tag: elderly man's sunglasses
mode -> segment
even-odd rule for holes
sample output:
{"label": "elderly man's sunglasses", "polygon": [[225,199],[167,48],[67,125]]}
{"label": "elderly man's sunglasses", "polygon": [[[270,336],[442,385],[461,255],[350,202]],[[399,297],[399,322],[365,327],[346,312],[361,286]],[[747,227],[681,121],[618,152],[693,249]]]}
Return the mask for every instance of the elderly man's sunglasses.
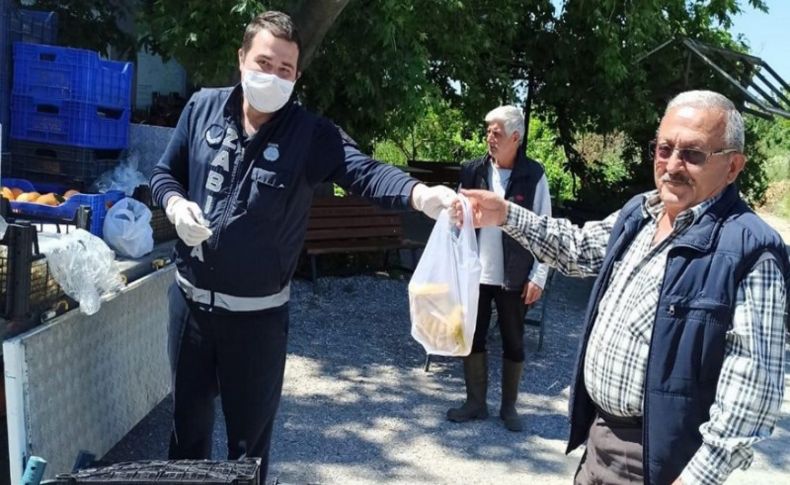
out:
{"label": "elderly man's sunglasses", "polygon": [[660,143],[654,140],[649,143],[649,153],[652,153],[655,158],[661,160],[669,160],[676,151],[679,159],[686,163],[693,165],[703,165],[711,156],[736,152],[740,151],[736,149],[727,149],[711,152],[690,148],[678,148],[666,143]]}

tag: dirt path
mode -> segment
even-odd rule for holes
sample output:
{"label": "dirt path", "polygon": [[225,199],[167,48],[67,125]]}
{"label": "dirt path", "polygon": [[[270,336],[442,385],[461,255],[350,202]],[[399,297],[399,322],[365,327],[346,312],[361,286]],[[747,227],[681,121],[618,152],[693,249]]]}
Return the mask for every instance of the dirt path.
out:
{"label": "dirt path", "polygon": [[783,238],[786,244],[790,244],[790,220],[784,219],[764,211],[757,210],[757,214],[779,233]]}

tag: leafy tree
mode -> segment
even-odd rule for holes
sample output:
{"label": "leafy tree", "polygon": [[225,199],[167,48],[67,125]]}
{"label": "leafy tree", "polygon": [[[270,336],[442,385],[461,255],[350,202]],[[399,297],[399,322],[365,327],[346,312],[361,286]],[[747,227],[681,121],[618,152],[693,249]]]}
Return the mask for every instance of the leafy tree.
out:
{"label": "leafy tree", "polygon": [[412,125],[392,130],[389,138],[376,143],[376,150],[384,156],[384,161],[397,164],[402,164],[409,160],[456,162],[481,156],[487,150],[482,134],[482,123],[470,124],[460,110],[452,107],[450,103],[440,98],[430,97],[425,100],[425,114]]}
{"label": "leafy tree", "polygon": [[241,44],[244,29],[252,17],[265,10],[272,9],[283,11],[291,15],[302,31],[303,46],[301,56],[302,67],[309,65],[317,48],[326,33],[347,4],[349,0],[323,0],[319,2],[307,0],[275,0],[269,1],[247,0],[215,0],[208,2],[201,0],[143,0],[140,18],[141,41],[148,49],[165,57],[174,57],[190,72],[195,83],[204,86],[229,85],[237,76],[237,51]]}
{"label": "leafy tree", "polygon": [[[361,0],[354,2],[328,2],[343,11],[338,17],[324,16],[324,27],[334,19],[315,56],[298,84],[304,103],[338,121],[368,149],[374,139],[407,145],[409,128],[445,111],[432,112],[438,98],[460,114],[468,126],[478,126],[480,116],[498,104],[523,102],[529,92],[533,111],[556,134],[565,154],[567,167],[574,175],[573,191],[578,195],[608,193],[612,200],[652,186],[652,168],[643,148],[653,136],[667,100],[681,90],[695,88],[715,89],[741,103],[741,95],[673,39],[687,38],[726,48],[747,51],[747,45],[726,31],[744,3],[766,10],[763,0],[646,0],[642,2],[567,0],[558,11],[551,0]],[[325,2],[230,0],[148,0],[145,17],[152,46],[185,64],[199,84],[226,83],[235,73],[236,51],[245,22],[262,8],[278,8],[302,18]],[[623,134],[621,165],[628,174],[616,182],[605,168],[612,160],[587,158],[576,148],[579,135],[590,133],[601,135]],[[760,153],[747,153],[752,160],[743,179],[744,190],[753,197],[759,197],[764,178]],[[747,64],[721,61],[736,78],[748,78],[752,73]],[[667,42],[665,48],[644,56]]]}
{"label": "leafy tree", "polygon": [[136,53],[136,39],[124,29],[124,23],[129,21],[132,16],[125,0],[71,0],[67,2],[55,0],[37,0],[29,7],[37,10],[54,11],[58,13],[58,42],[63,45],[88,49],[108,54],[108,48],[112,47],[115,58],[129,59]]}

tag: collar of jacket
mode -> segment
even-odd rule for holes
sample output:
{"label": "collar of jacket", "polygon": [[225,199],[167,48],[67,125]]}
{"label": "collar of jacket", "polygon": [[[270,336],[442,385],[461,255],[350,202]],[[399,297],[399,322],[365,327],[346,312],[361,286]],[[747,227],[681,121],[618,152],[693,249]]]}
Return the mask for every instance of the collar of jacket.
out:
{"label": "collar of jacket", "polygon": [[685,246],[702,251],[709,251],[712,247],[725,220],[732,215],[734,206],[741,201],[736,184],[731,182],[724,190],[720,199],[711,206],[678,240],[675,244]]}
{"label": "collar of jacket", "polygon": [[[525,155],[525,151],[521,143],[517,151],[511,174],[511,180],[528,176],[528,164],[532,161]],[[493,162],[492,157],[488,153],[480,159],[480,162],[476,168],[476,178],[486,180],[486,171],[489,164]]]}
{"label": "collar of jacket", "polygon": [[[674,245],[681,246],[704,252],[711,250],[726,219],[733,214],[734,206],[741,201],[736,184],[731,182],[722,192],[720,198],[703,213],[697,219],[684,233],[679,236]],[[633,213],[636,218],[630,216],[631,224],[636,222],[640,228],[650,216],[645,214],[641,207]]]}

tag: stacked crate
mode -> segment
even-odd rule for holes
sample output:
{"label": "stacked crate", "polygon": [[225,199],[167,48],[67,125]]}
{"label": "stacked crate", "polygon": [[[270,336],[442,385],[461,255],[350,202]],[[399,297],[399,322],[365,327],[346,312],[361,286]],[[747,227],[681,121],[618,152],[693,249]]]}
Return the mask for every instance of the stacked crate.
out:
{"label": "stacked crate", "polygon": [[131,108],[132,64],[101,59],[97,53],[86,50],[21,42],[13,44],[14,71],[11,110],[11,139],[10,148],[13,160],[11,172],[16,177],[87,186],[104,171],[114,166],[122,151],[127,147]]}
{"label": "stacked crate", "polygon": [[0,0],[0,124],[2,124],[2,138],[5,152],[7,148],[9,131],[12,69],[12,42],[30,42],[44,44],[55,44],[57,36],[57,14],[53,12],[17,9],[12,5],[10,0]]}

